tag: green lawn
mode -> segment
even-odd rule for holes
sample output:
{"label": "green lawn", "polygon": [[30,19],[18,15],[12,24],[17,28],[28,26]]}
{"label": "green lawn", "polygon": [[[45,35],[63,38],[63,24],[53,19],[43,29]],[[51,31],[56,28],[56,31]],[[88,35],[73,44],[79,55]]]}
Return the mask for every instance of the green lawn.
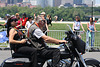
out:
{"label": "green lawn", "polygon": [[[65,24],[61,23],[53,23],[52,26],[49,26],[49,30],[66,30],[67,28],[66,29],[67,22],[66,24],[64,23]],[[96,24],[97,31],[100,31],[100,24]],[[83,26],[85,30],[86,32],[87,30],[87,25],[85,24],[83,24]],[[0,24],[3,24],[5,22],[0,22]],[[72,24],[68,24],[71,26],[72,28]],[[2,27],[3,26],[0,26],[0,30]],[[81,29],[81,31],[82,31],[82,30]]]}
{"label": "green lawn", "polygon": [[[66,24],[64,23],[65,24],[61,23],[62,24],[58,23],[53,23],[52,26],[49,26],[49,30],[66,30],[66,28],[67,22]],[[97,31],[100,31],[100,24],[96,24]],[[87,30],[87,24],[83,24],[83,26],[85,30],[86,32]],[[71,27],[72,29],[73,24],[69,24]],[[82,32],[82,29],[81,30]]]}

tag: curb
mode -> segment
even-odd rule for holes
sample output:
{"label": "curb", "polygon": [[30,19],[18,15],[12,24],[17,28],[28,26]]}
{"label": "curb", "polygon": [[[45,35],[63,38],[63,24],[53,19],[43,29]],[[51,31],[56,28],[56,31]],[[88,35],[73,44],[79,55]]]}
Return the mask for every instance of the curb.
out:
{"label": "curb", "polygon": [[10,47],[0,47],[0,50],[10,50]]}

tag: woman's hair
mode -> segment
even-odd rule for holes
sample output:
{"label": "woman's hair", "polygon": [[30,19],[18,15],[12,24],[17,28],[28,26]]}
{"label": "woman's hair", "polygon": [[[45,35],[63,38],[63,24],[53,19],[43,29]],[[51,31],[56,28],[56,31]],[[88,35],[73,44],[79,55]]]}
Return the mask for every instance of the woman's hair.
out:
{"label": "woman's hair", "polygon": [[49,18],[50,16],[48,13],[47,17]]}
{"label": "woman's hair", "polygon": [[16,21],[14,22],[18,21],[17,18],[12,17],[8,19],[7,24],[7,34],[9,37],[9,32],[12,26],[11,27],[11,22]]}
{"label": "woman's hair", "polygon": [[27,16],[26,13],[21,14],[26,17]]}
{"label": "woman's hair", "polygon": [[74,18],[79,20],[77,21],[80,21],[80,17],[78,16],[77,16]]}
{"label": "woman's hair", "polygon": [[10,27],[11,27],[11,22],[15,21],[15,22],[19,20],[16,18],[9,18],[7,22],[7,26]]}

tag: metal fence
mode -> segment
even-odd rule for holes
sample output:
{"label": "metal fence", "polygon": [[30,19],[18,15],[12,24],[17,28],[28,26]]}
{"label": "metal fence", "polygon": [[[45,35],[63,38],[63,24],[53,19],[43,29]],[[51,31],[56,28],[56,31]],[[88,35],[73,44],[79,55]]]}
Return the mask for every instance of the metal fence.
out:
{"label": "metal fence", "polygon": [[[49,30],[50,31],[46,34],[49,36],[57,39],[63,40],[62,39],[68,35],[65,34],[65,30]],[[100,42],[99,44],[100,38],[100,31],[96,32],[95,33],[95,39],[94,46],[92,47],[100,48]],[[81,39],[86,42],[86,32],[80,31],[79,30],[81,37]],[[9,47],[8,44],[10,43],[6,42],[4,43],[0,43],[0,47]],[[1,29],[0,30],[1,31],[3,31],[7,29],[3,28]],[[26,31],[26,29],[19,29],[22,30]],[[47,44],[50,46],[51,45],[55,45],[53,44]],[[90,44],[91,44],[90,42],[89,47],[91,47]]]}
{"label": "metal fence", "polygon": [[[48,32],[48,36],[58,39],[62,40],[62,39],[68,35],[65,34],[65,30],[51,30]],[[95,39],[94,37],[95,42],[94,40],[94,46],[92,47],[97,48],[99,48],[100,50],[100,42],[99,44],[100,38],[100,31],[96,32],[94,32],[95,36],[94,35]],[[86,36],[87,32],[79,31],[81,36],[81,39],[86,42]],[[91,48],[91,42],[88,44],[90,45],[87,45],[88,48]],[[48,44],[51,45],[55,45],[53,44]],[[92,40],[88,40],[90,41],[91,41]]]}

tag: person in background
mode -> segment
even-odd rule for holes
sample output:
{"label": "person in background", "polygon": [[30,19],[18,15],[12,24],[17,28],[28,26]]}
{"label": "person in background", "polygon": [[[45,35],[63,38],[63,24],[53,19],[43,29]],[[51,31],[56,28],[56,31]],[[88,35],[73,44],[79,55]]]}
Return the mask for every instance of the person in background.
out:
{"label": "person in background", "polygon": [[28,30],[32,23],[33,25],[34,21],[31,20],[33,20],[32,16],[30,16],[29,18],[28,16],[28,21],[26,23],[25,28]]}
{"label": "person in background", "polygon": [[4,24],[0,24],[1,26],[5,26],[6,29],[7,27],[7,22],[10,17],[10,15],[8,14],[4,15],[6,16],[6,20]]}
{"label": "person in background", "polygon": [[80,25],[82,27],[83,31],[84,32],[85,32],[84,28],[81,22],[80,23],[80,18],[81,17],[77,16],[75,17],[76,21],[74,21],[73,26],[73,32],[81,38],[80,33]]}
{"label": "person in background", "polygon": [[34,14],[34,21],[36,21],[36,17],[37,19],[35,12]]}
{"label": "person in background", "polygon": [[40,15],[44,17],[46,20],[46,13],[44,12],[43,11]]}
{"label": "person in background", "polygon": [[31,63],[31,67],[37,67],[37,50],[30,45],[26,43],[28,42],[25,41],[27,41],[24,37],[23,33],[18,29],[16,28],[17,22],[18,20],[16,18],[12,17],[10,19],[9,17],[7,24],[8,22],[9,32],[9,36],[8,34],[9,38],[9,42],[12,50],[16,53],[24,55],[28,58],[30,59]]}
{"label": "person in background", "polygon": [[62,17],[60,21],[61,21],[62,23],[63,19]]}
{"label": "person in background", "polygon": [[49,17],[50,19],[50,16],[48,14],[46,18],[48,27],[50,23]]}
{"label": "person in background", "polygon": [[[94,45],[94,34],[96,31],[97,32],[95,25],[95,22],[93,22],[93,18],[90,18],[90,22],[88,23],[87,24],[87,30],[88,28],[87,32],[86,41],[86,45],[89,46],[89,40],[92,40],[91,41],[91,49]],[[90,39],[90,38],[91,38],[92,39]],[[95,32],[94,32],[94,31],[95,31]]]}
{"label": "person in background", "polygon": [[52,22],[52,18],[50,14],[49,16],[49,23],[52,27],[52,23],[50,22]]}
{"label": "person in background", "polygon": [[15,16],[15,18],[19,19],[18,20],[16,28],[21,29],[21,25],[22,27],[21,23],[22,23],[20,19],[19,13],[16,13]]}
{"label": "person in background", "polygon": [[58,19],[58,16],[54,16],[55,20],[55,23]]}
{"label": "person in background", "polygon": [[22,22],[22,28],[25,28],[25,25],[28,19],[26,16],[26,13],[22,13],[24,14],[21,16],[24,16],[20,19]]}
{"label": "person in background", "polygon": [[52,19],[50,15],[47,15],[46,21],[47,19],[47,23],[48,27],[50,23],[52,27],[51,21],[52,23]]}
{"label": "person in background", "polygon": [[20,18],[19,13],[16,13],[15,15],[15,19],[16,17],[17,19]]}
{"label": "person in background", "polygon": [[44,27],[42,28],[43,34],[44,32],[47,36],[47,31],[49,31],[46,18],[45,15],[47,13],[43,12],[42,12],[40,16],[41,17],[43,18],[44,22]]}

